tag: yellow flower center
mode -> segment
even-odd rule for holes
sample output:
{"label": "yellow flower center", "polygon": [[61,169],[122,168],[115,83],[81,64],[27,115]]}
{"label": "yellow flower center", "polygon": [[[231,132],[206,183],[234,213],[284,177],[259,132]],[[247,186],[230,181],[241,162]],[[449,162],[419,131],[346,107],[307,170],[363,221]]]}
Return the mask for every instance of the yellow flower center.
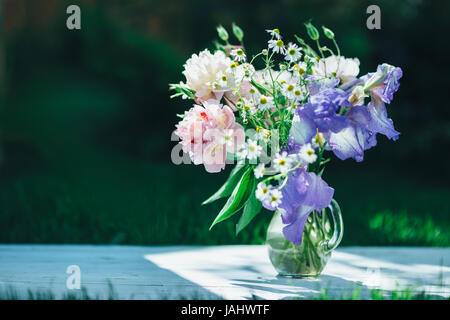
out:
{"label": "yellow flower center", "polygon": [[287,162],[283,159],[282,158],[279,162],[280,165],[285,165],[286,163]]}
{"label": "yellow flower center", "polygon": [[294,88],[295,87],[291,84],[287,86],[287,90],[290,91],[292,91]]}
{"label": "yellow flower center", "polygon": [[294,55],[296,52],[296,50],[292,48],[289,50],[289,54],[292,55]]}
{"label": "yellow flower center", "polygon": [[262,104],[267,104],[268,101],[266,97],[261,97],[260,102]]}
{"label": "yellow flower center", "polygon": [[273,32],[277,34],[281,34],[280,33],[279,29],[274,29]]}
{"label": "yellow flower center", "polygon": [[276,44],[278,47],[283,47],[284,46],[284,42],[282,40],[278,40],[277,39]]}

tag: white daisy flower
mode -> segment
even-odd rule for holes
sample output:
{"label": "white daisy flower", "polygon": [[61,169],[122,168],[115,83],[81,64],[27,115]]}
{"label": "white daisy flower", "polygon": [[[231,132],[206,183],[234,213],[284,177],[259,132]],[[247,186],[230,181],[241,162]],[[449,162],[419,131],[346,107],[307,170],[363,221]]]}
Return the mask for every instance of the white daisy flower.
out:
{"label": "white daisy flower", "polygon": [[249,139],[246,144],[246,156],[249,160],[256,159],[260,156],[262,149],[262,147],[257,144],[257,141]]}
{"label": "white daisy flower", "polygon": [[233,62],[229,65],[229,66],[226,71],[229,73],[234,73],[232,74],[236,73],[236,69],[237,70],[239,66],[239,62],[235,61]]}
{"label": "white daisy flower", "polygon": [[280,205],[282,201],[281,200],[283,196],[282,195],[281,191],[275,188],[274,188],[269,191],[269,195],[266,199],[265,201],[267,201],[271,207],[276,208]]}
{"label": "white daisy flower", "polygon": [[251,98],[255,99],[259,97],[259,93],[255,87],[253,86],[251,86],[249,90],[249,95],[250,93]]}
{"label": "white daisy flower", "polygon": [[285,60],[289,61],[290,62],[294,62],[298,61],[301,57],[302,56],[301,52],[301,48],[296,45],[297,44],[289,43],[288,47],[286,51]]}
{"label": "white daisy flower", "polygon": [[273,101],[273,97],[267,96],[261,96],[259,99],[258,104],[258,108],[262,111],[271,109],[275,106]]}
{"label": "white daisy flower", "polygon": [[287,82],[286,82],[282,84],[282,90],[284,95],[289,98],[292,99],[295,97],[295,93],[296,91],[299,95],[300,93],[300,91],[298,87],[295,83]]}
{"label": "white daisy flower", "polygon": [[222,144],[224,144],[229,147],[233,147],[234,145],[234,130],[232,129],[225,129],[223,132],[222,140]]}
{"label": "white daisy flower", "polygon": [[256,114],[257,113],[257,109],[253,100],[246,99],[244,98],[243,100],[242,107],[244,110],[252,115]]}
{"label": "white daisy flower", "polygon": [[269,195],[270,193],[270,187],[265,184],[264,182],[260,182],[257,187],[256,191],[255,192],[255,197],[261,201],[265,201]]}
{"label": "white daisy flower", "polygon": [[260,126],[256,128],[256,134],[257,138],[266,142],[269,140],[271,134],[270,130],[264,128]]}
{"label": "white daisy flower", "polygon": [[283,153],[278,153],[275,157],[273,161],[274,167],[276,170],[282,173],[285,173],[290,169],[291,165],[291,160],[288,156],[287,152],[285,151],[281,152]]}
{"label": "white daisy flower", "polygon": [[267,29],[266,32],[267,32],[273,37],[279,40],[280,38],[281,40],[281,36],[280,31],[279,29]]}
{"label": "white daisy flower", "polygon": [[255,167],[254,172],[255,178],[257,178],[258,179],[263,177],[265,173],[266,169],[264,164],[262,163],[259,164],[259,165]]}
{"label": "white daisy flower", "polygon": [[[307,64],[304,62],[299,62],[295,64],[288,70],[295,73],[299,75],[297,76],[303,76],[305,73],[307,68]],[[308,56],[305,56],[305,60],[306,58]]]}
{"label": "white daisy flower", "polygon": [[281,39],[275,40],[273,39],[268,41],[268,46],[270,50],[271,48],[274,52],[282,54],[285,54],[286,50],[284,43]]}
{"label": "white daisy flower", "polygon": [[224,88],[229,87],[229,77],[224,71],[220,71],[217,73],[216,80],[217,84],[221,87]]}
{"label": "white daisy flower", "polygon": [[233,50],[232,49],[231,53],[230,53],[234,60],[239,61],[245,61],[246,57],[246,55],[243,49],[242,48],[238,48]]}
{"label": "white daisy flower", "polygon": [[317,160],[317,156],[314,149],[312,147],[310,143],[309,143],[302,146],[299,152],[299,155],[302,160],[307,163],[312,163],[316,161]]}
{"label": "white daisy flower", "polygon": [[305,93],[300,87],[296,87],[293,91],[293,94],[294,98],[298,101],[303,101],[306,97]]}

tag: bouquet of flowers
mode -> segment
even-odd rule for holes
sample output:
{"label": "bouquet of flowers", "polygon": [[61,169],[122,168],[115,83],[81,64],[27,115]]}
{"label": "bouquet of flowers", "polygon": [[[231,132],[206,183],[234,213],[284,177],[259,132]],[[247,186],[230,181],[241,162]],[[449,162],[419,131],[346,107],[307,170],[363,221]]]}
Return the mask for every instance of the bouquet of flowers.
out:
{"label": "bouquet of flowers", "polygon": [[207,49],[191,57],[184,66],[185,82],[169,85],[176,92],[171,96],[194,100],[194,105],[180,117],[175,133],[180,139],[182,149],[196,165],[203,164],[207,172],[215,173],[223,170],[226,164],[236,164],[225,184],[203,204],[227,197],[226,203],[213,222],[211,228],[216,224],[243,210],[236,228],[238,234],[264,208],[281,213],[284,237],[294,245],[300,245],[308,216],[313,212],[319,213],[331,203],[335,191],[322,178],[325,166],[330,160],[331,153],[341,160],[352,158],[358,162],[363,161],[364,151],[377,145],[377,134],[382,134],[395,141],[399,135],[387,113],[386,104],[390,104],[398,87],[403,70],[385,63],[378,66],[376,71],[359,77],[359,59],[342,57],[333,32],[326,27],[322,27],[325,38],[331,45],[333,49],[323,46],[319,40],[321,32],[309,22],[305,24],[307,33],[315,48],[296,35],[295,42],[286,43],[278,29],[266,30],[268,34],[267,46],[261,51],[251,56],[243,44],[244,32],[234,23],[231,29],[239,44],[231,45],[228,32],[221,25],[217,29],[220,40],[215,43],[216,49],[212,52]]}

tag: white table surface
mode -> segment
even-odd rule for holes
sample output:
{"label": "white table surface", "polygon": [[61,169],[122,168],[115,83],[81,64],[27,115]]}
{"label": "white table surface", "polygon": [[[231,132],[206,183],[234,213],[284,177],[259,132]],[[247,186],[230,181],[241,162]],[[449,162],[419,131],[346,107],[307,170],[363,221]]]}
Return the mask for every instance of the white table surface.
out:
{"label": "white table surface", "polygon": [[294,279],[279,277],[269,262],[266,246],[176,246],[154,247],[93,245],[0,245],[0,291],[13,290],[26,299],[27,289],[39,292],[52,292],[56,299],[68,294],[81,294],[79,290],[67,288],[66,281],[69,276],[66,272],[68,265],[78,265],[81,271],[81,284],[91,297],[108,298],[108,283],[112,284],[114,298],[121,299],[268,299],[313,298],[323,289],[327,287],[329,296],[337,298],[350,294],[355,287],[360,287],[361,298],[368,298],[370,289],[394,290],[409,287],[412,291],[445,297],[450,297],[450,248],[370,247],[341,247],[336,250],[320,277],[316,279]]}

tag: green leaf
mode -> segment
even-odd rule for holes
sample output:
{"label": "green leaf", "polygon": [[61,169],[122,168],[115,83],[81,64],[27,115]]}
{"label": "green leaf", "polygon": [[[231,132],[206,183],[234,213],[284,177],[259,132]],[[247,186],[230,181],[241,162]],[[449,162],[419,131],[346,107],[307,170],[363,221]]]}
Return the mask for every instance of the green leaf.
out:
{"label": "green leaf", "polygon": [[313,57],[318,57],[318,55],[315,51],[315,50],[310,47],[304,40],[296,35],[294,35],[296,39],[303,47],[303,52],[307,55]]}
{"label": "green leaf", "polygon": [[242,176],[239,182],[234,189],[233,192],[227,201],[225,205],[221,210],[210,227],[210,231],[214,225],[222,221],[227,219],[242,208],[248,200],[255,186],[255,178],[253,172],[253,168],[249,167]]}
{"label": "green leaf", "polygon": [[257,89],[261,94],[265,94],[269,91],[266,88],[256,82],[255,80],[251,79],[251,82],[254,87],[257,88]]}
{"label": "green leaf", "polygon": [[294,35],[294,36],[299,43],[300,45],[304,46],[308,46],[304,40],[296,35]]}
{"label": "green leaf", "polygon": [[262,203],[256,198],[255,194],[256,186],[256,182],[255,185],[249,198],[244,208],[243,213],[239,221],[236,225],[236,235],[238,235],[240,231],[242,231],[262,209]]}
{"label": "green leaf", "polygon": [[235,168],[231,171],[230,175],[226,181],[219,190],[218,190],[210,197],[201,204],[205,205],[213,202],[221,198],[231,195],[234,189],[240,180],[247,167],[248,166],[243,163],[238,163]]}

